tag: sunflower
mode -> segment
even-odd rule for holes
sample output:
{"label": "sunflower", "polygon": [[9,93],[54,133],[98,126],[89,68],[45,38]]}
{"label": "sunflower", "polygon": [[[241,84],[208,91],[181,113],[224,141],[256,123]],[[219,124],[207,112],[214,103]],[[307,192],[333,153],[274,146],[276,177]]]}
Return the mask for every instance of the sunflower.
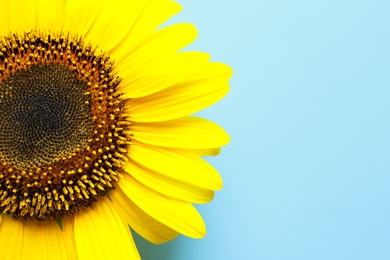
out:
{"label": "sunflower", "polygon": [[0,250],[2,259],[140,259],[129,227],[151,243],[160,244],[170,240],[181,234],[194,238],[204,237],[206,231],[204,222],[192,203],[207,203],[213,199],[214,191],[222,188],[222,181],[217,171],[201,157],[217,155],[222,147],[228,143],[229,137],[221,127],[210,121],[190,115],[217,102],[228,92],[231,69],[225,64],[210,61],[210,55],[199,52],[179,51],[196,39],[197,31],[193,25],[186,23],[176,24],[160,29],[160,25],[181,10],[181,6],[171,0],[134,0],[130,1],[110,0],[1,0],[0,45],[0,209],[3,213],[0,225]]}

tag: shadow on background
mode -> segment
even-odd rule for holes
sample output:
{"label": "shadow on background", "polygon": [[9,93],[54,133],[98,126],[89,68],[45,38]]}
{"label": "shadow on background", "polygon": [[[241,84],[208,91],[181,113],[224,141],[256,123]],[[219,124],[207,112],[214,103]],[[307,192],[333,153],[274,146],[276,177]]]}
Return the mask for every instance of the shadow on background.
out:
{"label": "shadow on background", "polygon": [[144,239],[134,232],[132,232],[132,234],[136,244],[142,260],[172,260],[173,258],[173,254],[175,246],[175,242],[168,242],[161,245],[156,245],[151,243]]}

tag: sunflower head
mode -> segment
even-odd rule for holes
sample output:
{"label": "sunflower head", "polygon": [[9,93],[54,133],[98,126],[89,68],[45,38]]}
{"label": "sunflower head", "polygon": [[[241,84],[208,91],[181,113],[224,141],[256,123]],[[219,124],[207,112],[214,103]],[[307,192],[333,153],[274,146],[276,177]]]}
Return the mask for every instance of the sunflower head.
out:
{"label": "sunflower head", "polygon": [[[195,40],[197,32],[194,26],[184,23],[157,29],[162,23],[181,9],[177,3],[166,0],[114,1],[98,0],[50,0],[20,1],[0,0],[3,7],[0,11],[4,21],[0,24],[0,211],[4,212],[0,227],[0,241],[9,239],[13,247],[0,246],[7,259],[32,259],[31,251],[43,252],[39,259],[50,256],[67,259],[139,258],[128,225],[147,240],[158,244],[171,240],[179,234],[197,238],[205,235],[205,226],[201,217],[192,204],[209,202],[213,198],[214,192],[222,187],[222,181],[217,171],[200,156],[218,154],[221,146],[228,144],[229,138],[225,131],[215,123],[190,115],[218,101],[227,93],[231,69],[224,64],[210,61],[209,55],[201,52],[183,52],[179,50]],[[112,247],[119,249],[112,253]],[[34,243],[34,234],[38,243]]]}

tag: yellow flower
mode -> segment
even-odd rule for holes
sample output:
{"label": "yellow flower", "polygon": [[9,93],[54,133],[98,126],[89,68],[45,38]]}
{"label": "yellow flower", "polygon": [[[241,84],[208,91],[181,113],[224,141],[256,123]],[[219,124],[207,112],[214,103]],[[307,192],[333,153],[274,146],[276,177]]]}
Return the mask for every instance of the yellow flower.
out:
{"label": "yellow flower", "polygon": [[217,171],[200,156],[217,155],[220,148],[228,143],[229,138],[225,131],[215,123],[190,115],[218,101],[228,92],[231,69],[222,63],[210,62],[209,55],[199,52],[184,52],[179,50],[195,40],[197,33],[194,25],[183,23],[158,29],[162,23],[182,9],[178,4],[169,0],[18,0],[1,0],[0,45],[0,209],[3,213],[0,225],[0,252],[2,259],[138,259],[139,255],[131,235],[129,226],[148,241],[158,244],[171,240],[179,234],[195,238],[203,237],[206,233],[204,222],[192,203],[206,203],[213,199],[214,191],[222,188],[222,181]]}

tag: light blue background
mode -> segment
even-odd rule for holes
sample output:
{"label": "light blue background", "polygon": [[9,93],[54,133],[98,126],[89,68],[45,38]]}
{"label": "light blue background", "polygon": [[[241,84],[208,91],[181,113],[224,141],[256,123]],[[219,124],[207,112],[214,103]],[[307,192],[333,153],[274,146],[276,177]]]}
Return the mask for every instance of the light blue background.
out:
{"label": "light blue background", "polygon": [[390,149],[390,79],[390,1],[363,0],[283,0],[239,0],[180,0],[185,10],[170,22],[188,21],[197,25],[200,33],[198,40],[188,49],[205,51],[212,54],[213,60],[226,62],[234,68],[235,73],[231,83],[231,92],[224,100],[199,114],[219,123],[230,133],[232,140],[219,157],[209,159],[224,178],[224,190],[217,192],[213,203],[198,206],[208,227],[208,234],[204,239],[196,240],[182,237],[161,246],[152,245],[137,237],[137,241],[143,259],[184,260],[200,259],[329,260],[385,260],[390,259],[390,165],[389,161]]}

